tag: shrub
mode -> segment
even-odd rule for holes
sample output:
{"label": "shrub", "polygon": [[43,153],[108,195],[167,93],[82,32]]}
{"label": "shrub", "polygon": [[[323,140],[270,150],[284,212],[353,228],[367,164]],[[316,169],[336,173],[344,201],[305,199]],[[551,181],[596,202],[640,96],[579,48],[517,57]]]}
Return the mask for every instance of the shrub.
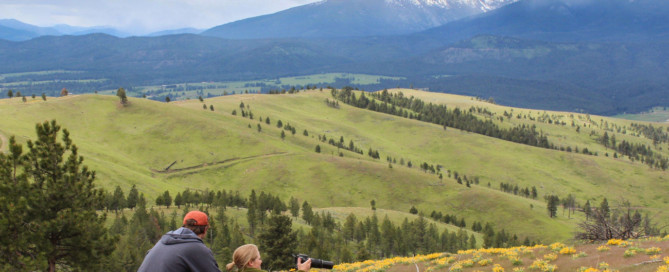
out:
{"label": "shrub", "polygon": [[492,264],[492,259],[484,259],[482,260],[481,260],[477,263],[481,266],[486,266]]}
{"label": "shrub", "polygon": [[589,256],[584,252],[582,251],[577,254],[573,255],[573,258],[581,258]]}
{"label": "shrub", "polygon": [[633,248],[629,248],[631,249],[627,249],[624,253],[623,256],[626,257],[632,257],[636,255],[636,250],[633,249]]}
{"label": "shrub", "polygon": [[645,254],[649,255],[653,255],[661,253],[661,248],[656,247],[653,247],[645,249]]}

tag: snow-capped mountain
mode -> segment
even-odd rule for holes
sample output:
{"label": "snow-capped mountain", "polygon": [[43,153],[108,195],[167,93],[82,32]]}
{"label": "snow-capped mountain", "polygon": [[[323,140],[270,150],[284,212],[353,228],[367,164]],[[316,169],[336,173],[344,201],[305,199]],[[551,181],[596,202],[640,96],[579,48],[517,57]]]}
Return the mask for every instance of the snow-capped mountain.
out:
{"label": "snow-capped mountain", "polygon": [[405,34],[415,32],[442,25],[448,22],[489,11],[518,0],[363,0],[325,0],[272,14],[246,19],[212,28],[202,33],[205,35],[236,39],[280,38],[299,37],[343,37],[389,35]]}
{"label": "snow-capped mountain", "polygon": [[518,1],[516,0],[385,0],[387,3],[401,6],[402,7],[412,6],[425,7],[437,7],[445,9],[468,7],[472,7],[481,10],[482,12],[486,12],[500,7],[507,4]]}

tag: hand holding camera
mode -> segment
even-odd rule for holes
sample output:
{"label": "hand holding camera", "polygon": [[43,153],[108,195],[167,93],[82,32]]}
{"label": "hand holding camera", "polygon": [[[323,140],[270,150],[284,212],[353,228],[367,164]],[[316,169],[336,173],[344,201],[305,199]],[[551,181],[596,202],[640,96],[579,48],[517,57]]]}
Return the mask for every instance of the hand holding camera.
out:
{"label": "hand holding camera", "polygon": [[293,255],[295,258],[297,265],[297,269],[299,270],[308,271],[308,267],[307,269],[301,268],[301,264],[302,265],[310,264],[310,268],[314,268],[333,269],[334,263],[330,261],[327,261],[319,259],[309,258],[309,256],[305,254],[299,254],[297,255]]}

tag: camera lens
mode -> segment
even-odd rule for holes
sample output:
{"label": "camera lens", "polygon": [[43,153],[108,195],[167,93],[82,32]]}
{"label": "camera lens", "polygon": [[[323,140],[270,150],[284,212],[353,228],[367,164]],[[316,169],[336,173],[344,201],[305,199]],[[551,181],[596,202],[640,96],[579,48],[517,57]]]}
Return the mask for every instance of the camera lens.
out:
{"label": "camera lens", "polygon": [[326,261],[319,259],[315,259],[311,258],[312,262],[311,267],[314,268],[333,269],[334,263],[330,261]]}

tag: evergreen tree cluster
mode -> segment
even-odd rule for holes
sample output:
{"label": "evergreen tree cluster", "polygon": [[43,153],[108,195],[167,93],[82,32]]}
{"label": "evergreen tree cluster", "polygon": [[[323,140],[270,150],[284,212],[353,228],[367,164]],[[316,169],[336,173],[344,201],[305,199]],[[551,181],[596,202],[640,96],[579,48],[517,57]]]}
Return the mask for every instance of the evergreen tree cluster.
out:
{"label": "evergreen tree cluster", "polygon": [[266,93],[271,94],[296,94],[300,92],[300,90],[316,90],[318,87],[315,85],[309,85],[303,86],[297,85],[299,86],[283,86],[283,89],[280,90],[276,89],[271,89]]}
{"label": "evergreen tree cluster", "polygon": [[312,229],[309,233],[297,235],[303,239],[304,252],[309,252],[314,256],[325,256],[338,262],[346,262],[379,258],[385,258],[393,256],[403,256],[433,252],[454,252],[477,247],[474,235],[469,235],[462,229],[456,232],[450,232],[446,229],[439,233],[436,224],[421,216],[411,221],[407,218],[399,225],[392,223],[386,215],[381,222],[375,214],[360,220],[353,214],[349,214],[344,223],[340,226],[329,220],[329,215],[321,213],[321,215],[317,215],[312,224]]}
{"label": "evergreen tree cluster", "polygon": [[557,149],[543,134],[536,131],[536,125],[529,126],[525,124],[508,129],[502,129],[490,120],[481,120],[473,114],[477,110],[473,107],[466,111],[457,108],[450,110],[444,105],[427,104],[421,100],[413,97],[407,98],[400,92],[391,95],[386,89],[380,93],[373,93],[369,94],[372,98],[368,98],[363,91],[357,99],[352,87],[345,87],[340,91],[331,88],[331,95],[336,99],[353,106],[370,110],[441,125],[445,128],[450,127],[505,140],[528,145],[546,148]]}
{"label": "evergreen tree cluster", "polygon": [[327,98],[326,97],[325,103],[330,107],[334,108],[339,109],[339,101],[337,100],[330,100]]}
{"label": "evergreen tree cluster", "polygon": [[[471,229],[476,232],[484,234],[484,241],[483,246],[488,248],[493,247],[512,247],[521,245],[516,234],[512,235],[503,229],[496,232],[490,223],[486,223],[484,228],[481,222],[474,221],[471,226]],[[444,214],[433,210],[430,216],[434,220],[464,228],[467,226],[465,219],[463,218],[458,219],[456,215]],[[523,245],[533,245],[533,243],[526,237],[522,244]]]}
{"label": "evergreen tree cluster", "polygon": [[[363,155],[364,153],[361,148],[355,145],[355,143],[351,139],[348,144],[347,146],[345,143],[344,136],[340,136],[339,140],[335,140],[333,137],[328,138],[327,135],[323,134],[324,135],[318,135],[318,140],[324,143],[328,142],[327,143],[339,149],[342,149]],[[369,151],[368,153],[371,157],[375,157],[373,155],[378,155],[378,149],[377,151],[373,151],[371,156]],[[372,150],[371,148],[368,150]]]}
{"label": "evergreen tree cluster", "polygon": [[500,190],[507,193],[512,193],[515,195],[519,195],[528,198],[536,199],[538,197],[538,193],[536,187],[534,186],[533,185],[530,189],[529,187],[521,188],[517,185],[513,185],[509,183],[502,183],[504,182],[500,183]]}
{"label": "evergreen tree cluster", "polygon": [[[14,136],[9,137],[9,154],[0,153],[0,235],[0,271],[16,271],[97,270],[102,268],[101,260],[113,251],[118,236],[109,233],[105,225],[106,217],[97,213],[96,208],[102,205],[104,200],[102,191],[94,186],[95,173],[83,164],[84,158],[79,155],[77,146],[73,144],[68,131],[63,129],[54,121],[36,124],[37,140],[27,142],[28,151],[24,154],[22,145],[17,144]],[[61,142],[57,139],[62,135]]]}
{"label": "evergreen tree cluster", "polygon": [[[458,219],[456,215],[445,214],[445,215],[440,212],[437,212],[433,210],[430,216],[433,219],[447,224],[451,224],[459,227],[464,228],[467,226],[466,222],[464,218]],[[473,226],[472,230],[479,232],[480,232],[481,229],[476,230]]]}
{"label": "evergreen tree cluster", "polygon": [[653,140],[653,145],[657,145],[661,143],[669,143],[669,129],[663,131],[662,127],[655,127],[651,124],[647,124],[631,123],[631,127],[643,135],[648,139]]}
{"label": "evergreen tree cluster", "polygon": [[667,170],[669,167],[669,159],[665,157],[658,153],[654,153],[652,149],[644,144],[636,143],[632,143],[625,140],[619,143],[616,149],[620,154],[627,156],[633,161],[637,160],[642,162],[651,167],[656,169]]}

